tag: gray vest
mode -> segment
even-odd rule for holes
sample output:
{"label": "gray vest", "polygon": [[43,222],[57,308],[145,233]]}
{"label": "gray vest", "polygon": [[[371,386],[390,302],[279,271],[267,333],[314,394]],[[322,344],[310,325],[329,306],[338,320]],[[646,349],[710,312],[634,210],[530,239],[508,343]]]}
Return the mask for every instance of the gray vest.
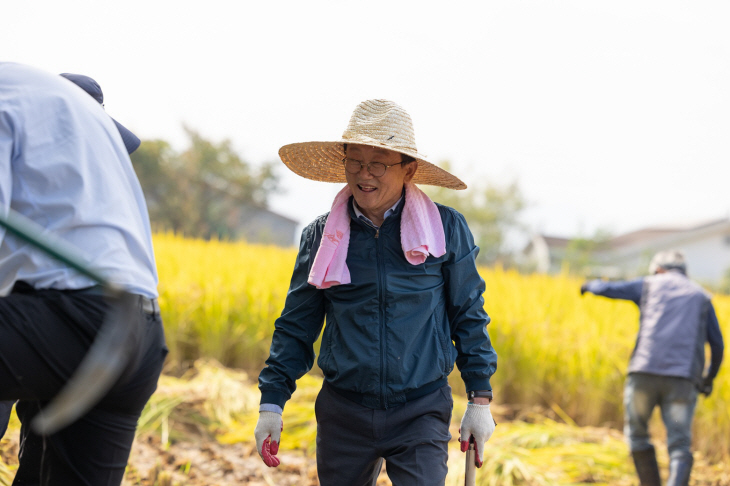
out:
{"label": "gray vest", "polygon": [[700,383],[704,366],[704,345],[707,333],[706,324],[710,301],[710,295],[680,272],[670,272],[644,277],[640,307],[640,326],[636,345],[627,371],[686,378]]}

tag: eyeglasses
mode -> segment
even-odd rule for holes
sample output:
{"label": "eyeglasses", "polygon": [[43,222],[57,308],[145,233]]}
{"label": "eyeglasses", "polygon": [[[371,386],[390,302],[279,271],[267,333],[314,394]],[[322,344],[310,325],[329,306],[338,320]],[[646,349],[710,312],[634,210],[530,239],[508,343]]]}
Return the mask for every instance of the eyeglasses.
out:
{"label": "eyeglasses", "polygon": [[365,164],[361,161],[344,157],[343,161],[346,171],[352,174],[356,174],[360,172],[363,166],[365,166],[370,174],[376,177],[380,177],[384,175],[387,169],[394,166],[403,164],[400,162],[390,165],[386,165],[379,162],[372,162]]}

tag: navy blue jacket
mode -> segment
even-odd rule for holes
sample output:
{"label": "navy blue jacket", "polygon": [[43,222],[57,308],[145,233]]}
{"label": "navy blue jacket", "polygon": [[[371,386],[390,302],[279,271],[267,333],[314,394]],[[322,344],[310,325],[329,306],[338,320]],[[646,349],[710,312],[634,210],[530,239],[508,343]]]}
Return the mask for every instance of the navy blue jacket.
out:
{"label": "navy blue jacket", "polygon": [[446,254],[438,258],[429,256],[423,264],[411,265],[405,260],[400,239],[400,222],[404,199],[378,230],[356,217],[350,203],[350,240],[346,262],[353,282],[321,290],[307,283],[308,275],[321,239],[327,215],[321,216],[304,229],[290,287],[283,312],[276,321],[269,357],[258,379],[262,394],[261,402],[283,406],[296,388],[295,381],[311,369],[314,361],[314,344],[326,319],[318,364],[328,384],[337,392],[369,408],[385,409],[422,396],[444,385],[456,362],[468,390],[491,390],[490,377],[495,372],[497,358],[486,329],[490,319],[483,308],[484,281],[477,272],[475,259],[479,250],[462,215],[450,208],[438,205],[446,237]]}
{"label": "navy blue jacket", "polygon": [[[628,371],[685,378],[701,383],[704,374],[712,379],[716,376],[723,360],[724,344],[717,317],[709,295],[698,285],[678,271],[666,272],[629,281],[611,281],[593,280],[587,283],[587,290],[593,294],[615,299],[631,300],[640,308],[640,327]],[[705,342],[709,343],[711,359],[708,369],[704,370]]]}

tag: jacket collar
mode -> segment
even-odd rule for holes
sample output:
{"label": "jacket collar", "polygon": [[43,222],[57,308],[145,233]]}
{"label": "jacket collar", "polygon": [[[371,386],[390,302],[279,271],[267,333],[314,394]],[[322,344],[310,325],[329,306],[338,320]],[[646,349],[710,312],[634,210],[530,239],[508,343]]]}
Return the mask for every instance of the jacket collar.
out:
{"label": "jacket collar", "polygon": [[[354,196],[350,196],[348,203],[348,209],[351,219],[357,221],[375,229],[378,228],[357,208],[354,200]],[[399,219],[398,217],[402,211],[405,204],[405,186],[402,191],[401,197],[395,204],[395,205],[386,211],[384,221],[381,227],[387,225],[389,221]]]}

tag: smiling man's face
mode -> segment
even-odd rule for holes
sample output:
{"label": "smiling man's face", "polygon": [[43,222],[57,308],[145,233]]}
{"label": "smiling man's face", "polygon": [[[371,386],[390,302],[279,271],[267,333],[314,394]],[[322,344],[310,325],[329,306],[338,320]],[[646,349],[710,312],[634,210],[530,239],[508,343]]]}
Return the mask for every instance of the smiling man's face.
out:
{"label": "smiling man's face", "polygon": [[[418,163],[414,161],[404,165],[400,164],[402,157],[400,153],[370,146],[353,144],[347,146],[346,157],[361,162],[362,166],[359,172],[354,174],[345,170],[346,180],[354,196],[355,201],[362,213],[378,226],[382,224],[385,212],[396,203],[401,196],[404,184],[412,179],[417,169]],[[389,166],[381,177],[375,177],[367,171],[367,163],[378,162]]]}

